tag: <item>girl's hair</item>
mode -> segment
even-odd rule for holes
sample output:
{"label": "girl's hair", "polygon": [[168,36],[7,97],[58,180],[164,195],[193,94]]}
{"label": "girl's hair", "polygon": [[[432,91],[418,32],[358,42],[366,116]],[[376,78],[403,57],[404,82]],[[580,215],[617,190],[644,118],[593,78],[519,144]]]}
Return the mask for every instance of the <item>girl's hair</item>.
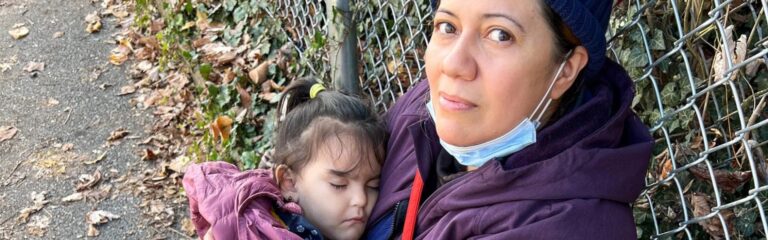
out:
{"label": "girl's hair", "polygon": [[[322,151],[325,142],[332,138],[340,139],[350,137],[355,146],[344,146],[346,151],[355,154],[353,159],[369,159],[373,156],[379,165],[383,162],[386,142],[386,133],[384,127],[375,112],[371,110],[370,106],[357,97],[348,95],[338,91],[320,91],[314,98],[310,98],[310,91],[317,81],[310,79],[300,79],[293,82],[287,87],[282,96],[278,105],[277,123],[277,132],[275,142],[274,160],[276,165],[284,164],[294,171],[300,171],[318,151]],[[354,170],[359,165],[358,161],[348,172]]]}

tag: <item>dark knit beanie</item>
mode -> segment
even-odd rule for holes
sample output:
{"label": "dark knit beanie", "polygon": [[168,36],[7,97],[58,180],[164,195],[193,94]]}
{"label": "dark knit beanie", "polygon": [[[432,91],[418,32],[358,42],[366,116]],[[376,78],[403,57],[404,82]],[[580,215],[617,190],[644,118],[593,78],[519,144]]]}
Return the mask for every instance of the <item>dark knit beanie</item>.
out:
{"label": "dark knit beanie", "polygon": [[[606,58],[606,39],[605,35],[609,22],[609,18],[612,10],[613,0],[544,0],[561,18],[579,40],[582,46],[588,50],[589,57],[589,61],[582,73],[582,75],[589,77],[597,73],[602,67]],[[436,8],[437,0],[432,0],[432,7]]]}

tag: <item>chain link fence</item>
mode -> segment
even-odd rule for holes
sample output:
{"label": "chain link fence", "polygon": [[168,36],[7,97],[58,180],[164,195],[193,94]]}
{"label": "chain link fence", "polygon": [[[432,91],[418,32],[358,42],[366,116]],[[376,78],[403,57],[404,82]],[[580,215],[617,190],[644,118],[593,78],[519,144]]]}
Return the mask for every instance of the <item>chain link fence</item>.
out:
{"label": "chain link fence", "polygon": [[[621,63],[635,80],[637,95],[633,102],[633,108],[649,127],[656,140],[656,147],[646,179],[647,187],[633,207],[639,237],[645,239],[765,239],[768,226],[765,209],[768,198],[768,170],[764,153],[768,151],[768,113],[766,106],[768,91],[768,74],[765,63],[768,52],[768,22],[766,1],[731,0],[727,1],[625,0],[616,5],[609,32],[609,57]],[[413,84],[421,79],[424,68],[423,56],[431,28],[431,10],[428,0],[361,0],[353,2],[350,13],[356,24],[345,28],[355,32],[359,40],[358,47],[359,84],[378,109],[384,111]],[[332,4],[319,0],[278,0],[279,11],[273,14],[283,21],[285,30],[297,51],[305,73],[328,79],[332,66],[328,64],[329,50],[341,44],[328,39],[328,23],[337,17]]]}

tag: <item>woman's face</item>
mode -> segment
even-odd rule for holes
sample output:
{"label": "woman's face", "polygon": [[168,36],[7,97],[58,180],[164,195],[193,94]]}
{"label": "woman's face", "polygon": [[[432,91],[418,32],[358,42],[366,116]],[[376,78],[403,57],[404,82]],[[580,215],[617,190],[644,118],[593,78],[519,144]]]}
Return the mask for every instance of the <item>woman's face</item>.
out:
{"label": "woman's face", "polygon": [[425,54],[426,70],[435,117],[437,132],[441,139],[453,145],[462,146],[474,145],[497,138],[517,126],[524,118],[528,117],[545,94],[560,62],[553,59],[554,43],[555,36],[548,25],[538,0],[520,0],[512,1],[482,0],[471,1],[457,0],[442,0],[434,16],[434,30]]}

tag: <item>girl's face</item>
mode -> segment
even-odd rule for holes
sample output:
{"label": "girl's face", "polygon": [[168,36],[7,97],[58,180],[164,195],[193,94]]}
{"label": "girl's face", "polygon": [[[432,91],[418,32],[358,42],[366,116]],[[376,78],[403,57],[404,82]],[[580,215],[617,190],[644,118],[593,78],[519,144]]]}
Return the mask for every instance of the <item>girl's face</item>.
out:
{"label": "girl's face", "polygon": [[355,147],[356,141],[351,137],[342,136],[338,138],[332,137],[323,143],[326,146],[320,147],[308,164],[304,166],[299,174],[295,179],[295,192],[298,204],[302,207],[305,217],[319,228],[322,234],[331,239],[359,239],[364,231],[369,215],[378,196],[380,166],[373,155],[365,159],[359,159],[360,154],[351,152],[360,148]]}
{"label": "girl's face", "polygon": [[[513,1],[479,0],[470,2],[461,0],[442,0],[434,16],[434,26],[433,33],[425,54],[426,72],[430,88],[430,96],[436,113],[435,120],[438,134],[443,141],[458,146],[471,146],[494,139],[513,129],[525,118],[529,116],[542,98],[554,77],[560,62],[553,59],[554,43],[555,36],[545,19],[539,0],[519,0]],[[556,99],[571,85],[556,84],[549,97]]]}

